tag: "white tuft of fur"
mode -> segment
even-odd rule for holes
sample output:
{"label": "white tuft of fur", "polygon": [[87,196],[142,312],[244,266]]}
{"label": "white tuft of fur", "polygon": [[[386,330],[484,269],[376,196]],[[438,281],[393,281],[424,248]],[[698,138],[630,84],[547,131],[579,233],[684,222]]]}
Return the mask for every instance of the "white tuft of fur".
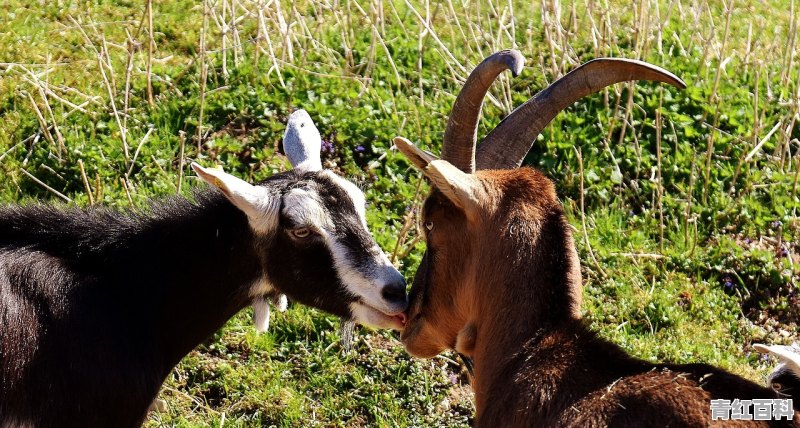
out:
{"label": "white tuft of fur", "polygon": [[269,330],[270,316],[270,303],[268,299],[264,298],[257,298],[253,300],[252,305],[254,313],[253,316],[255,327],[258,332],[265,332]]}
{"label": "white tuft of fur", "polygon": [[284,294],[279,294],[273,298],[273,303],[276,309],[280,312],[284,312],[287,310],[288,306],[288,300],[286,295]]}

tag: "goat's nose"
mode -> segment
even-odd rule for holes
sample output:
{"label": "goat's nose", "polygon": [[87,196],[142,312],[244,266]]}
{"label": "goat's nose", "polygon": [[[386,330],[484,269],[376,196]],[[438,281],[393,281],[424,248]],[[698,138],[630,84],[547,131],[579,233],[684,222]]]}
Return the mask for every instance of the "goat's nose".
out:
{"label": "goat's nose", "polygon": [[382,296],[388,303],[392,304],[403,305],[404,309],[407,302],[406,289],[406,285],[404,280],[400,280],[386,284],[381,291]]}

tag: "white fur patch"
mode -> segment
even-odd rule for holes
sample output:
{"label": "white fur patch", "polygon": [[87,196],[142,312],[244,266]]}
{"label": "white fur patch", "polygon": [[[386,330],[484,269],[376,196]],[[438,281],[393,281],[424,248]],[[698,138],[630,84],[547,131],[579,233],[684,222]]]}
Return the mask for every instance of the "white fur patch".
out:
{"label": "white fur patch", "polygon": [[258,332],[264,332],[268,331],[270,319],[270,304],[268,299],[264,298],[257,298],[253,300],[252,305],[254,313],[253,317],[255,326]]}
{"label": "white fur patch", "polygon": [[283,214],[290,218],[296,224],[302,226],[312,226],[320,231],[331,226],[331,221],[326,211],[323,207],[316,193],[305,189],[292,189],[283,196],[284,201]]}
{"label": "white fur patch", "polygon": [[371,250],[375,254],[379,254],[378,260],[372,260],[376,267],[371,277],[366,277],[352,266],[348,257],[348,252],[345,247],[325,233],[324,236],[333,256],[337,273],[342,282],[351,293],[362,298],[368,305],[387,313],[393,313],[398,311],[388,305],[382,295],[382,286],[391,280],[390,276],[396,271],[382,251],[376,246]]}
{"label": "white fur patch", "polygon": [[363,226],[367,229],[366,216],[366,201],[363,192],[353,183],[340,177],[334,173],[328,170],[326,170],[321,173],[325,174],[333,180],[337,184],[345,190],[350,197],[361,220]]}
{"label": "white fur patch", "polygon": [[278,311],[281,312],[285,312],[287,309],[288,305],[288,301],[287,296],[283,294],[280,294],[274,298],[273,303]]}
{"label": "white fur patch", "polygon": [[355,319],[362,324],[378,328],[387,328],[402,329],[403,325],[396,317],[389,316],[364,304],[356,303],[351,303],[350,308]]}

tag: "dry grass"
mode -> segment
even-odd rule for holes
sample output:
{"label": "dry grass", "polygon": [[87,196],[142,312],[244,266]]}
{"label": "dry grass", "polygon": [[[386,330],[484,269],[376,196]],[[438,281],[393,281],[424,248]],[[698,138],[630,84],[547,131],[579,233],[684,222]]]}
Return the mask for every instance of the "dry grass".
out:
{"label": "dry grass", "polygon": [[[184,191],[187,160],[223,163],[249,179],[261,178],[283,168],[286,162],[274,153],[285,113],[292,107],[309,108],[338,151],[326,161],[364,183],[373,201],[370,221],[382,245],[409,274],[421,251],[414,212],[401,207],[423,198],[425,187],[388,148],[390,136],[404,134],[437,153],[448,109],[469,71],[491,52],[514,47],[527,57],[526,71],[517,80],[503,74],[487,99],[481,133],[546,84],[593,56],[621,56],[646,60],[678,72],[691,87],[684,95],[638,84],[619,84],[566,114],[542,137],[533,161],[558,178],[568,209],[573,205],[587,280],[587,315],[603,332],[646,358],[705,359],[753,376],[766,365],[743,356],[752,335],[767,340],[791,340],[742,317],[732,327],[729,318],[690,313],[660,334],[644,307],[658,297],[658,287],[692,294],[696,306],[739,316],[717,284],[728,268],[695,267],[690,260],[703,260],[717,231],[735,223],[739,236],[771,233],[762,225],[782,219],[781,241],[798,235],[798,207],[800,87],[797,34],[800,12],[794,1],[636,0],[430,2],[422,0],[305,1],[241,0],[155,2],[69,7],[13,1],[0,10],[6,24],[0,33],[0,132],[0,194],[5,202],[54,197],[71,203],[136,205],[155,195]],[[240,317],[225,330],[220,347],[235,341],[259,358],[231,371],[221,402],[208,403],[204,381],[181,376],[201,373],[208,347],[178,368],[164,392],[170,412],[151,417],[150,425],[277,425],[284,426],[465,424],[462,392],[448,381],[453,368],[433,369],[426,363],[407,363],[389,335],[366,340],[360,349],[376,348],[373,356],[341,356],[336,335],[317,337],[299,327],[260,339],[247,332],[247,322]],[[790,272],[781,290],[797,290],[796,242],[782,246],[791,254],[773,267]],[[368,398],[347,376],[391,377],[381,370],[392,370],[394,385],[362,387],[376,398]],[[283,322],[322,329],[330,318],[289,311]],[[753,214],[755,227],[724,220],[757,205],[765,206]],[[627,241],[620,227],[634,235],[648,228],[656,231],[651,240]],[[301,371],[298,364],[331,369],[330,379]],[[655,223],[634,223],[627,212],[655,216]],[[353,147],[364,144],[372,157],[361,163]],[[246,373],[267,364],[274,366],[255,380]],[[413,394],[418,401],[406,404],[402,393]],[[644,333],[631,327],[650,322]],[[225,138],[233,129],[243,138]]]}

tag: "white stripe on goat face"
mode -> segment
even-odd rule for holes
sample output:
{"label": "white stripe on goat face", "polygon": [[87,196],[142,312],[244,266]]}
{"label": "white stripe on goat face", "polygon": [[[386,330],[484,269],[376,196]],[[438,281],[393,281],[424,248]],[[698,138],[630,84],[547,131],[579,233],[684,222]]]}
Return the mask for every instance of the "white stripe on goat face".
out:
{"label": "white stripe on goat face", "polygon": [[[361,299],[363,303],[382,312],[392,314],[401,312],[405,307],[398,307],[396,302],[387,302],[382,293],[385,286],[403,279],[371,237],[366,224],[364,195],[357,186],[329,171],[320,171],[320,176],[329,179],[331,184],[344,190],[357,214],[357,219],[353,218],[352,213],[335,213],[336,209],[348,210],[346,200],[333,206],[326,206],[321,200],[317,192],[309,188],[292,189],[284,195],[283,214],[298,226],[312,227],[322,237],[332,256],[337,274],[341,282],[351,294]],[[355,236],[349,236],[358,240],[357,247],[366,251],[356,251],[348,246],[342,238],[342,232],[347,230],[356,231]],[[314,184],[321,185],[318,181]]]}
{"label": "white stripe on goat face", "polygon": [[350,197],[365,229],[367,229],[367,225],[365,215],[366,201],[363,192],[354,184],[349,181],[342,178],[327,169],[320,174],[328,177],[336,184],[337,184],[345,190]]}
{"label": "white stripe on goat face", "polygon": [[332,222],[330,216],[320,200],[317,193],[303,188],[297,188],[291,190],[283,196],[283,214],[289,218],[293,223],[299,227],[311,227],[317,232],[324,235],[332,226]]}
{"label": "white stripe on goat face", "polygon": [[[395,279],[398,273],[385,254],[373,239],[369,252],[373,258],[373,264],[375,268],[367,278],[353,266],[348,265],[348,250],[340,241],[330,240],[328,245],[331,249],[337,265],[337,269],[342,280],[351,292],[365,299],[366,303],[386,313],[396,313],[397,309],[387,304],[382,295],[382,286]],[[344,189],[350,197],[360,219],[364,232],[369,235],[366,219],[366,202],[363,192],[354,184],[342,178],[330,171],[323,171],[332,181]]]}

